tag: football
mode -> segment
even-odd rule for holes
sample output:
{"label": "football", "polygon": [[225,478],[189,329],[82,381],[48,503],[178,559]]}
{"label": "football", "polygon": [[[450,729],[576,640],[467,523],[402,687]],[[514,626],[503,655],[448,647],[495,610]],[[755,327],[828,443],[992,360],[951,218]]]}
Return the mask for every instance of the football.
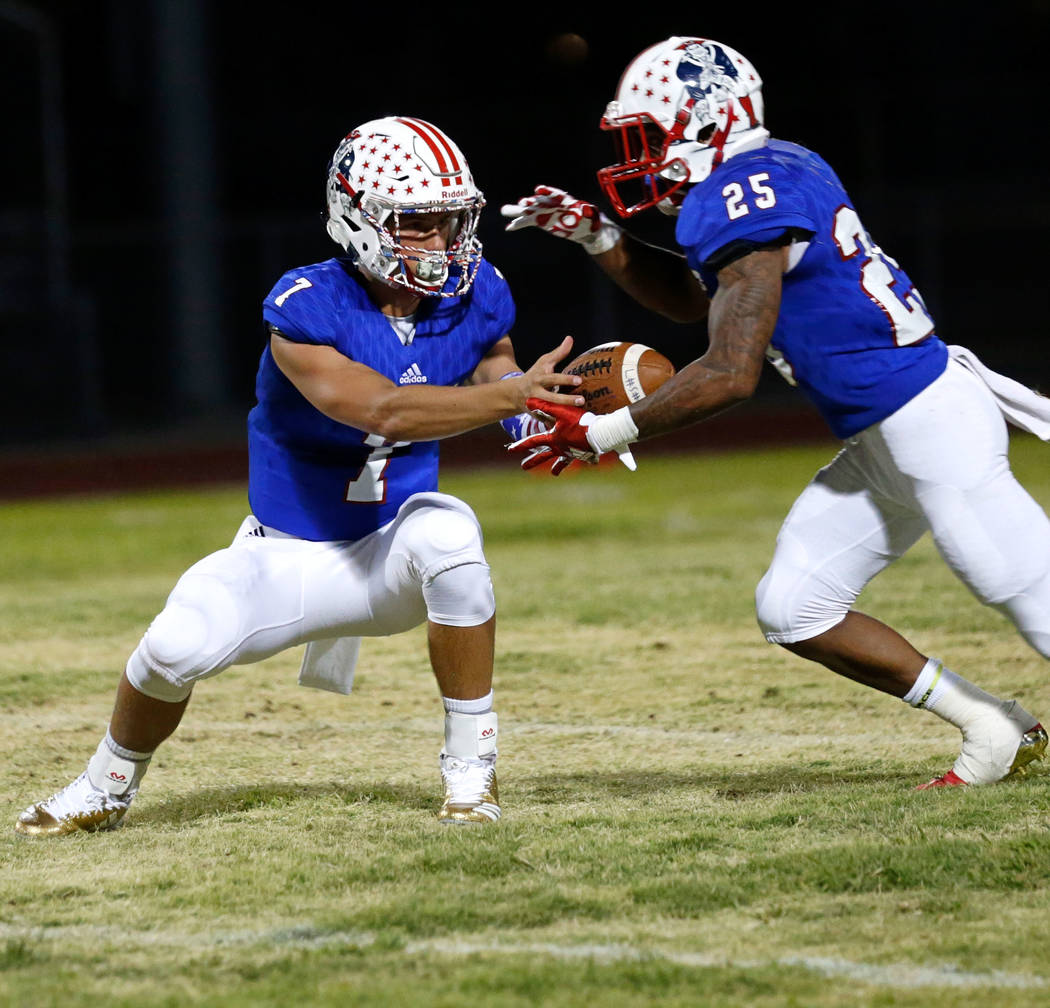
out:
{"label": "football", "polygon": [[580,354],[563,369],[564,373],[578,375],[584,379],[582,384],[571,390],[585,397],[588,410],[598,414],[608,413],[641,399],[655,391],[675,373],[675,368],[665,356],[643,344],[631,342],[608,342],[594,347]]}

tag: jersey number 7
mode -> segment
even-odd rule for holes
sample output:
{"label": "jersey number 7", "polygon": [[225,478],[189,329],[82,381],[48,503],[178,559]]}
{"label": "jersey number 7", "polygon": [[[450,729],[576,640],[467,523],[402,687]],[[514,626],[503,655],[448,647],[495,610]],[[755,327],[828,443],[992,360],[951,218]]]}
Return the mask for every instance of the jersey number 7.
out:
{"label": "jersey number 7", "polygon": [[369,434],[363,442],[372,449],[364,462],[349,479],[344,499],[350,503],[383,503],[386,498],[386,482],[383,477],[387,466],[392,458],[408,453],[411,449],[410,442],[387,442],[377,435]]}

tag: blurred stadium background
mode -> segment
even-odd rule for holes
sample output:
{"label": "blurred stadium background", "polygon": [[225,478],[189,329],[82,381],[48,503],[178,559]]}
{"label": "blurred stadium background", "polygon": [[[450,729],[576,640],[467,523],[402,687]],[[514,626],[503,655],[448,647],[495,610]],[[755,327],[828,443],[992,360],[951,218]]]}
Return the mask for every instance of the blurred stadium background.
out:
{"label": "blurred stadium background", "polygon": [[[1001,2],[972,24],[948,4],[888,4],[844,14],[841,5],[777,7],[757,18],[725,5],[707,14],[581,17],[515,12],[509,30],[496,29],[492,11],[406,7],[395,15],[309,2],[283,8],[190,0],[98,0],[90,4],[0,0],[0,59],[5,69],[4,162],[0,209],[0,356],[8,384],[0,401],[0,457],[52,459],[59,447],[93,455],[122,439],[238,450],[263,337],[259,303],[284,269],[334,254],[321,222],[326,161],[341,136],[355,123],[384,114],[413,114],[435,121],[458,140],[489,203],[481,229],[487,255],[511,280],[520,309],[514,336],[524,362],[571,332],[579,349],[609,338],[636,339],[659,347],[680,366],[702,352],[703,334],[650,317],[617,292],[574,247],[533,232],[506,235],[498,207],[545,181],[600,202],[594,171],[607,162],[607,141],[596,124],[624,66],[639,49],[670,34],[708,34],[746,52],[764,77],[768,124],[775,135],[818,149],[837,168],[875,239],[908,270],[933,310],[946,341],[971,345],[989,364],[1039,387],[1050,386],[1050,357],[1042,348],[1049,307],[1042,252],[1050,214],[1042,153],[1046,87],[1039,64],[1050,34],[1050,2]],[[769,370],[752,410],[740,410],[704,439],[728,437],[759,409],[790,409],[802,425],[778,424],[769,437],[816,429],[802,400]],[[644,215],[630,225],[638,236],[663,244],[672,240],[669,221]]]}

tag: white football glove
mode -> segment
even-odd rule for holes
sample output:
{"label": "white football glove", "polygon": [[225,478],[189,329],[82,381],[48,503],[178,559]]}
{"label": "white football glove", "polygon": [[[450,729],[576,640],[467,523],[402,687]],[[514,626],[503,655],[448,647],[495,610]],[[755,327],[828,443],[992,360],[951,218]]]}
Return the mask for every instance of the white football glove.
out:
{"label": "white football glove", "polygon": [[501,206],[501,215],[511,219],[505,230],[512,231],[533,225],[551,234],[579,243],[593,256],[610,250],[620,239],[621,229],[602,213],[594,204],[577,199],[561,189],[545,186],[536,186],[533,195],[524,197],[516,203]]}

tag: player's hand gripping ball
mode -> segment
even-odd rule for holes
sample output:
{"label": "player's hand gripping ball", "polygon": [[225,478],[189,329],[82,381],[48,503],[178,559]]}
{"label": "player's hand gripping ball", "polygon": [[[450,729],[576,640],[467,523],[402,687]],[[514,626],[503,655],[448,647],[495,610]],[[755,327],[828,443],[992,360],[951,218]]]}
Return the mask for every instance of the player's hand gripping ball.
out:
{"label": "player's hand gripping ball", "polygon": [[635,464],[629,448],[630,434],[622,423],[614,424],[615,430],[605,430],[606,437],[612,436],[612,440],[602,448],[605,439],[593,440],[589,429],[601,419],[599,415],[609,414],[649,396],[674,375],[675,369],[666,357],[646,345],[630,342],[611,342],[593,347],[578,356],[563,369],[563,373],[578,375],[584,380],[579,386],[563,387],[564,391],[583,396],[586,404],[583,408],[556,405],[537,398],[526,400],[529,411],[548,425],[546,432],[522,438],[508,446],[508,451],[528,453],[521,466],[526,470],[550,464],[551,474],[557,476],[576,460],[596,463],[601,452],[614,451],[629,469],[634,470]]}
{"label": "player's hand gripping ball", "polygon": [[597,414],[604,414],[638,401],[656,390],[675,373],[675,368],[665,356],[643,344],[631,342],[608,342],[594,347],[580,354],[563,369],[565,373],[578,375],[584,379],[582,385],[564,389],[586,398],[585,409]]}

